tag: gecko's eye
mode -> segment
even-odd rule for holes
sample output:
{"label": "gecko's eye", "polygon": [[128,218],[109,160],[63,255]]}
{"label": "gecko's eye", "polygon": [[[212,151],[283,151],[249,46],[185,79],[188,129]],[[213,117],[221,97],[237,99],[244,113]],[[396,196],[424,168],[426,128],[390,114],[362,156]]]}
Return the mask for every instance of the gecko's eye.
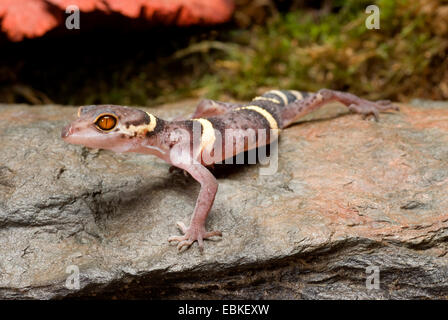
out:
{"label": "gecko's eye", "polygon": [[109,115],[103,115],[99,117],[98,118],[95,123],[98,128],[102,130],[107,131],[111,130],[115,127],[117,123],[117,119],[115,116]]}

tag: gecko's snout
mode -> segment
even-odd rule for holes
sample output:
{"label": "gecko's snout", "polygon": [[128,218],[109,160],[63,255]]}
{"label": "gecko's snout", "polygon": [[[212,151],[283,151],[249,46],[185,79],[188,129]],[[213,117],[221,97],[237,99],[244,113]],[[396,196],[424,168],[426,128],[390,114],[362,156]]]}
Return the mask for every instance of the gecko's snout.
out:
{"label": "gecko's snout", "polygon": [[72,127],[70,123],[69,125],[65,126],[62,130],[61,134],[61,138],[64,139],[68,137],[72,132]]}

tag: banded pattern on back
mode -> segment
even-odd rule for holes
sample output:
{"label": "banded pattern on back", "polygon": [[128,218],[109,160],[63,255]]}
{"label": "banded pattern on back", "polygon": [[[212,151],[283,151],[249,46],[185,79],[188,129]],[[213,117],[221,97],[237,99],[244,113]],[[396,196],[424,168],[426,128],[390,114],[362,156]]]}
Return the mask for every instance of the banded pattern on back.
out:
{"label": "banded pattern on back", "polygon": [[[269,113],[276,122],[278,128],[282,128],[282,108],[298,100],[302,100],[310,95],[310,93],[293,90],[272,90],[265,93],[261,96],[257,96],[250,102],[248,106],[255,106],[265,110]],[[245,109],[243,108],[239,108],[235,110],[241,109]],[[251,108],[256,111],[256,108]],[[268,120],[271,124],[273,122]],[[270,125],[271,129],[273,127]]]}
{"label": "banded pattern on back", "polygon": [[264,108],[256,105],[248,105],[250,106],[246,106],[235,109],[235,111],[242,110],[251,110],[256,112],[266,119],[267,123],[268,121],[269,127],[270,129],[275,130],[279,129],[278,120],[277,120],[273,117],[273,113],[272,113],[268,111]]}
{"label": "banded pattern on back", "polygon": [[[300,100],[305,98],[309,96],[309,92],[304,92],[293,90],[272,90],[263,94],[261,97],[263,97],[276,100],[280,106],[284,106],[293,102],[297,100]],[[258,97],[254,99],[255,101]]]}
{"label": "banded pattern on back", "polygon": [[[256,97],[248,104],[231,108],[226,113],[210,117],[191,119],[190,122],[195,122],[200,123],[202,129],[198,146],[194,152],[194,158],[199,159],[203,151],[210,153],[222,143],[222,148],[227,143],[234,144],[237,153],[267,143],[260,135],[261,140],[259,142],[259,130],[267,130],[266,136],[268,143],[278,136],[278,132],[283,126],[283,120],[282,115],[286,106],[298,100],[302,100],[310,95],[310,93],[290,90],[271,90],[260,96]],[[244,150],[234,142],[228,139],[226,132],[228,129],[230,133],[233,130],[242,130],[241,135],[247,134],[252,130],[256,136],[255,145],[250,145],[246,142]]]}
{"label": "banded pattern on back", "polygon": [[279,108],[281,108],[280,104],[273,103],[269,101],[263,100],[255,100],[250,102],[247,106],[255,106],[266,111],[274,118],[279,128],[281,125],[281,112],[280,114],[281,109]]}

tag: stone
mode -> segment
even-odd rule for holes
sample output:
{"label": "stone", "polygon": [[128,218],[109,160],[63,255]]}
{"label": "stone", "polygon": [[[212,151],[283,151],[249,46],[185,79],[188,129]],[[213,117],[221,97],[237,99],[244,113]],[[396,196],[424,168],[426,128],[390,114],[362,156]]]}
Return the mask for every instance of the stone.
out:
{"label": "stone", "polygon": [[[101,27],[101,22],[106,20],[110,15],[120,16],[132,19],[142,19],[147,21],[154,25],[173,25],[177,26],[210,25],[219,24],[229,21],[233,13],[235,3],[231,0],[137,0],[129,1],[115,0],[1,0],[0,5],[0,24],[2,32],[12,41],[21,41],[25,38],[37,38],[58,27],[60,32],[65,32],[65,21],[68,16],[66,9],[74,5],[78,7],[83,18],[90,22],[86,25],[92,24],[97,28]],[[126,24],[131,25],[133,20],[129,20]],[[96,14],[89,18],[88,13]],[[69,13],[74,12],[69,9]]]}
{"label": "stone", "polygon": [[[61,128],[76,116],[76,107],[48,106],[0,105],[0,295],[2,299],[122,298],[305,299],[396,299],[445,298],[448,293],[448,196],[448,103],[416,101],[408,105],[401,105],[401,112],[382,113],[379,122],[364,120],[340,106],[330,105],[283,131],[278,145],[279,155],[278,169],[273,175],[259,175],[260,165],[220,165],[215,168],[219,189],[206,228],[223,232],[222,240],[206,241],[204,253],[200,253],[196,244],[181,253],[166,238],[179,233],[175,221],[189,222],[199,189],[198,183],[180,173],[168,173],[169,165],[154,157],[135,154],[120,154],[65,144],[60,138]],[[195,101],[184,101],[154,109],[143,108],[167,120],[194,110]],[[79,289],[73,280],[79,269]],[[365,284],[379,284],[377,290]]]}

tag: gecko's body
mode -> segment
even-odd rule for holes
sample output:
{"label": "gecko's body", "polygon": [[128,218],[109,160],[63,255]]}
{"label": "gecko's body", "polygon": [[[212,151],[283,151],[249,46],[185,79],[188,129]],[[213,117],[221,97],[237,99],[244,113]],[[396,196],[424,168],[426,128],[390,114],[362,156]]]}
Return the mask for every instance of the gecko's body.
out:
{"label": "gecko's body", "polygon": [[198,105],[196,111],[190,119],[177,121],[166,121],[143,111],[122,106],[104,105],[79,107],[78,119],[63,129],[61,138],[70,143],[79,144],[94,148],[108,149],[117,152],[134,152],[155,155],[178,168],[185,170],[202,185],[200,191],[189,227],[177,222],[184,235],[171,237],[169,241],[179,241],[178,248],[191,245],[194,241],[198,241],[200,248],[203,248],[203,239],[222,234],[218,231],[206,232],[205,222],[214,200],[219,185],[207,166],[233,156],[242,152],[268,144],[276,139],[280,130],[292,124],[299,118],[330,101],[340,101],[352,111],[366,115],[373,115],[377,120],[379,111],[398,109],[388,101],[371,102],[348,93],[323,89],[316,93],[308,93],[290,90],[273,90],[253,99],[249,104],[238,104],[204,100]]}

